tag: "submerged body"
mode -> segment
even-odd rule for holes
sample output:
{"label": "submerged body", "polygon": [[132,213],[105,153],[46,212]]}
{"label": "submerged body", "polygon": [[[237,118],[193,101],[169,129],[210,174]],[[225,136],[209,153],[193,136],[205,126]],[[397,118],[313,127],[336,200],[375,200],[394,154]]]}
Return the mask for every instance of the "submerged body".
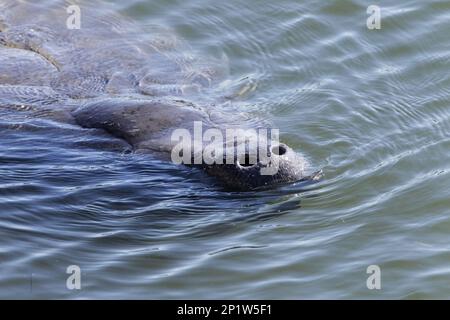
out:
{"label": "submerged body", "polygon": [[[129,143],[135,151],[156,153],[169,159],[176,142],[171,139],[172,131],[181,128],[192,130],[194,122],[200,122],[209,128],[216,128],[223,131],[227,127],[240,126],[246,128],[250,127],[244,114],[231,116],[232,110],[228,114],[219,108],[221,104],[211,99],[215,86],[224,72],[203,61],[197,60],[182,49],[183,44],[167,31],[151,27],[152,37],[143,40],[138,36],[140,27],[115,17],[95,17],[83,16],[83,28],[76,30],[66,28],[65,20],[54,17],[65,17],[65,7],[56,7],[33,17],[41,17],[36,21],[31,21],[25,11],[37,13],[41,9],[37,5],[12,2],[3,5],[0,33],[0,107],[24,111],[33,116],[44,116],[55,120],[79,125],[86,128],[101,128]],[[227,186],[234,189],[246,190],[305,179],[317,179],[319,175],[305,177],[305,160],[288,146],[269,139],[266,144],[268,155],[272,161],[266,162],[256,156],[254,163],[249,161],[249,150],[244,148],[234,158],[233,163],[196,163],[209,174],[217,177]],[[239,141],[224,141],[224,149],[237,152]],[[276,171],[269,175],[263,174],[262,169],[274,163],[278,166]]]}

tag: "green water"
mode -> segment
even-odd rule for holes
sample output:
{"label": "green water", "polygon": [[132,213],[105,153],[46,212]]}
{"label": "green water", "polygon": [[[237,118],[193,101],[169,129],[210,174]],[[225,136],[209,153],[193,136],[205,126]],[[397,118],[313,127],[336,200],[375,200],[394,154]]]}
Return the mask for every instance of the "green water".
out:
{"label": "green water", "polygon": [[[95,138],[72,128],[56,132],[40,126],[26,132],[2,128],[0,159],[0,296],[34,298],[225,298],[313,299],[450,298],[450,163],[450,38],[450,1],[377,1],[381,11],[381,29],[369,30],[366,25],[368,1],[260,1],[113,1],[107,7],[141,25],[155,24],[169,28],[198,55],[222,61],[228,67],[223,91],[245,88],[234,102],[244,111],[270,121],[281,131],[281,139],[306,157],[314,168],[323,168],[324,180],[305,191],[294,186],[262,192],[228,193],[202,179],[196,171],[150,160],[141,155],[125,155],[93,149],[79,151],[78,144]],[[69,291],[65,287],[67,265],[78,264],[82,271],[82,290]],[[369,265],[378,265],[381,271],[381,289],[369,290],[366,285]],[[101,12],[105,3],[85,7]]]}

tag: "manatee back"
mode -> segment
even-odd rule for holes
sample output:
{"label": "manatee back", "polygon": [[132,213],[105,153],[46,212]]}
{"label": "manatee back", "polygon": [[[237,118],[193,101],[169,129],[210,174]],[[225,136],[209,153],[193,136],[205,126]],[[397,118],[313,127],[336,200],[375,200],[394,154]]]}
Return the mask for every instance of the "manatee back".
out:
{"label": "manatee back", "polygon": [[168,152],[172,149],[173,143],[171,140],[171,134],[176,128],[192,130],[194,121],[202,121],[205,125],[209,124],[208,114],[202,109],[184,101],[143,99],[126,97],[117,97],[115,98],[103,98],[90,101],[72,112],[73,117],[80,126],[87,128],[100,128],[105,130],[117,137],[125,139],[129,143],[136,149],[145,149]]}
{"label": "manatee back", "polygon": [[[52,89],[76,99],[97,97],[103,95],[138,93],[149,96],[180,96],[197,94],[211,86],[223,71],[222,64],[196,59],[188,45],[179,39],[169,30],[160,27],[139,25],[113,13],[107,3],[95,7],[91,4],[85,2],[81,7],[81,29],[69,29],[66,25],[68,4],[59,2],[54,4],[14,0],[3,2],[0,6],[0,44],[2,49],[11,48],[26,50],[40,56],[48,64],[41,70],[52,69],[52,72],[40,72],[37,77],[43,81],[39,85],[50,83]],[[11,79],[13,67],[8,67],[5,71]],[[19,83],[25,76],[15,78]]]}

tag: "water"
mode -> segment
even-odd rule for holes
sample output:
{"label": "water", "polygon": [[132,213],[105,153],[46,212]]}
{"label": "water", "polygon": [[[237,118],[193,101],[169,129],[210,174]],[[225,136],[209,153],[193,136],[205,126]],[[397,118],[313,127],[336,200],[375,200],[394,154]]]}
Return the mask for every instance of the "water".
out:
{"label": "water", "polygon": [[[0,161],[0,297],[7,298],[355,298],[450,298],[450,246],[447,238],[450,227],[450,167],[448,162],[450,146],[450,80],[449,3],[445,1],[403,1],[401,5],[381,0],[381,30],[369,30],[366,25],[368,1],[236,1],[134,1],[94,4],[98,13],[107,7],[141,25],[155,24],[170,28],[201,56],[227,60],[229,67],[227,89],[246,87],[235,103],[245,111],[271,121],[281,130],[281,138],[326,173],[324,180],[308,188],[293,185],[267,191],[242,193],[224,192],[213,180],[190,168],[180,167],[154,159],[150,156],[123,152],[122,142],[102,132],[58,125],[42,119],[21,120],[4,115],[0,118],[1,138]],[[66,267],[77,264],[82,269],[82,290],[66,290]],[[368,265],[378,265],[381,269],[381,290],[369,290],[366,286]]]}

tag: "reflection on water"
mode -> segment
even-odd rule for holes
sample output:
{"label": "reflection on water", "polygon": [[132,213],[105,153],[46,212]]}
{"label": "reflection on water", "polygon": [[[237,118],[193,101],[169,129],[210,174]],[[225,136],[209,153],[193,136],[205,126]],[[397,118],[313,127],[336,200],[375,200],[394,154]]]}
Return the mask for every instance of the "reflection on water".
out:
{"label": "reflection on water", "polygon": [[[450,89],[448,37],[450,5],[443,1],[407,1],[396,5],[381,0],[382,29],[368,31],[366,24],[368,3],[363,0],[314,2],[310,1],[234,1],[206,3],[202,1],[136,1],[82,4],[81,8],[123,15],[151,33],[155,25],[170,29],[185,41],[188,52],[228,66],[221,72],[226,79],[204,101],[211,101],[233,95],[233,108],[255,115],[255,119],[268,119],[280,128],[282,140],[304,155],[317,168],[323,168],[326,178],[320,183],[308,186],[297,184],[259,192],[236,193],[224,191],[210,178],[191,168],[181,167],[144,155],[129,153],[123,142],[99,130],[89,130],[41,119],[22,119],[12,114],[1,115],[0,184],[0,297],[36,298],[450,298],[447,282],[450,263],[448,237],[450,121],[449,101]],[[82,291],[66,290],[66,267],[75,264],[82,269]],[[366,268],[373,264],[381,266],[382,290],[368,290]]]}

